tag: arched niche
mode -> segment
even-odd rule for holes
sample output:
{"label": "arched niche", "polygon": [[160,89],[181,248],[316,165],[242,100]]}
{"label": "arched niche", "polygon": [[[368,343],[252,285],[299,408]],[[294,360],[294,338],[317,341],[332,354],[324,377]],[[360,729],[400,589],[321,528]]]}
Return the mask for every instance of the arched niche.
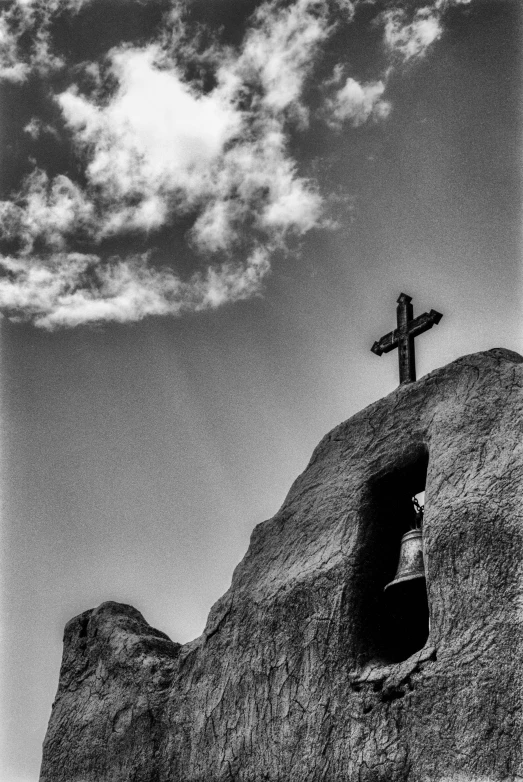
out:
{"label": "arched niche", "polygon": [[370,480],[364,501],[352,575],[350,612],[352,644],[357,662],[363,664],[373,661],[389,664],[405,660],[425,645],[429,631],[429,610],[425,578],[420,578],[395,585],[385,590],[385,586],[394,579],[398,563],[402,536],[415,525],[415,511],[411,498],[425,490],[429,453],[423,445],[410,455],[402,454],[399,463]]}

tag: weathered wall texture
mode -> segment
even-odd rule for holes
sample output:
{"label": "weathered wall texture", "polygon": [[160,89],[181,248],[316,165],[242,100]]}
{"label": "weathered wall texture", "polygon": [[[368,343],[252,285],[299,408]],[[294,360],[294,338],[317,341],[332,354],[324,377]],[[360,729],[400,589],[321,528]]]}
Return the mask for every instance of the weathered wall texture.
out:
{"label": "weathered wall texture", "polygon": [[[249,550],[235,572],[230,590],[213,607],[203,636],[182,647],[149,626],[135,609],[109,602],[72,620],[67,626],[59,687],[44,746],[41,782],[186,782],[227,780],[297,782],[417,782],[522,780],[523,468],[523,358],[499,349],[463,358],[389,395],[334,429],[322,440],[276,516],[254,529]],[[423,488],[428,455],[424,546],[432,630],[424,648],[407,659],[383,598],[383,585],[393,578],[408,495]]]}

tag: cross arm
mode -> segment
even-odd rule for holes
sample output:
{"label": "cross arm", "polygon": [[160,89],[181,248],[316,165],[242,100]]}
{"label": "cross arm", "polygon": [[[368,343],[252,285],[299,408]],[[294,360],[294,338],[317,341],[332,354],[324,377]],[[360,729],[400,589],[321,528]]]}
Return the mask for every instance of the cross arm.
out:
{"label": "cross arm", "polygon": [[424,313],[411,321],[409,325],[409,334],[414,337],[419,335],[432,328],[433,325],[438,324],[442,317],[442,314],[432,309],[429,313]]}
{"label": "cross arm", "polygon": [[379,356],[385,353],[389,352],[398,346],[398,341],[397,332],[398,331],[394,330],[374,343],[371,349],[372,352]]}

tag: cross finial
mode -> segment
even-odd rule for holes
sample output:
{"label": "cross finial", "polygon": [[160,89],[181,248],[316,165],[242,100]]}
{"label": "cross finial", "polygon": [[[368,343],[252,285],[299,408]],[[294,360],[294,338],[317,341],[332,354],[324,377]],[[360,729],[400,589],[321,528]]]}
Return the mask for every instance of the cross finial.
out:
{"label": "cross finial", "polygon": [[424,313],[414,319],[412,301],[411,297],[402,292],[398,298],[397,317],[397,328],[373,344],[371,351],[380,356],[398,347],[400,384],[416,381],[415,361],[414,338],[430,329],[434,324],[438,324],[442,317],[442,314],[432,309],[429,313]]}

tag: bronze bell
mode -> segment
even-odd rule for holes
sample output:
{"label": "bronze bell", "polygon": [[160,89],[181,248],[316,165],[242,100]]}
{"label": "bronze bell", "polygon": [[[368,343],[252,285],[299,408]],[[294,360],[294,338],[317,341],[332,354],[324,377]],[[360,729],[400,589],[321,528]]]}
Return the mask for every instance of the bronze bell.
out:
{"label": "bronze bell", "polygon": [[412,529],[402,536],[400,550],[399,562],[394,580],[387,584],[384,589],[388,588],[399,583],[425,577],[422,544],[422,533],[421,529]]}

